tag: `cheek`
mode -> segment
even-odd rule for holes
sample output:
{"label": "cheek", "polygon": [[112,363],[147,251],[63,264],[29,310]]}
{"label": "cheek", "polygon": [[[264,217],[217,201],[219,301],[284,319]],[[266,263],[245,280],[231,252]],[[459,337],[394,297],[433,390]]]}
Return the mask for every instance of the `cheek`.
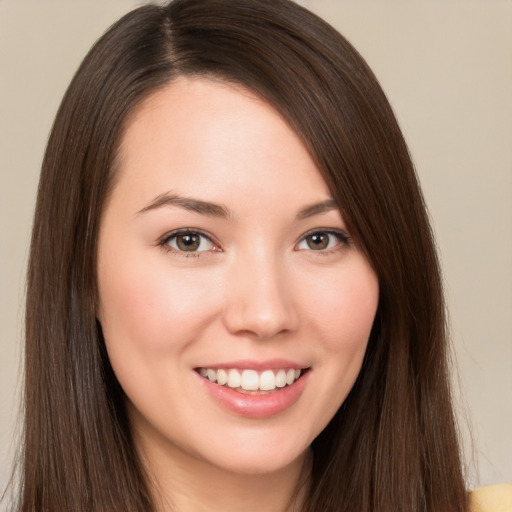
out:
{"label": "cheek", "polygon": [[204,293],[206,283],[197,276],[182,274],[178,276],[162,261],[141,265],[136,259],[118,259],[119,263],[102,269],[99,277],[100,309],[99,317],[109,351],[120,344],[125,350],[130,347],[147,355],[156,355],[177,349],[190,342],[201,328],[215,313],[216,298],[211,294]]}
{"label": "cheek", "polygon": [[138,259],[125,257],[109,259],[109,266],[99,267],[100,318],[109,359],[117,378],[130,402],[147,417],[153,417],[155,411],[161,411],[164,419],[169,409],[186,407],[175,392],[179,386],[183,368],[187,366],[187,350],[199,338],[216,314],[218,301],[214,294],[205,293],[204,280],[182,272],[172,272],[163,257],[141,266]]}
{"label": "cheek", "polygon": [[310,426],[309,436],[312,440],[326,427],[346,398],[353,386],[360,371],[378,305],[379,289],[377,277],[369,265],[361,257],[347,258],[342,268],[327,269],[322,279],[308,280],[307,286],[301,288],[301,302],[306,309],[303,318],[307,318],[307,340],[316,340],[309,345],[313,353],[313,371],[310,378],[310,392],[311,411],[315,407],[316,414]]}
{"label": "cheek", "polygon": [[365,261],[361,260],[340,272],[333,274],[330,279],[313,283],[308,288],[308,293],[303,295],[308,304],[308,315],[314,328],[321,334],[322,344],[322,349],[348,358],[353,351],[356,355],[364,353],[376,313],[379,297],[379,289],[377,277],[373,271]]}

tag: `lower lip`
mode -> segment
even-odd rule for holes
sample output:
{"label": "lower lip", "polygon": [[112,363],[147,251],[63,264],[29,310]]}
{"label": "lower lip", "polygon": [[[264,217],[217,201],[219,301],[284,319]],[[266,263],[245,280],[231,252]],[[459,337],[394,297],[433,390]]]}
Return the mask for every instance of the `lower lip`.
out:
{"label": "lower lip", "polygon": [[265,394],[245,394],[234,390],[228,387],[218,385],[199,375],[198,376],[207,391],[214,400],[222,407],[237,415],[245,417],[258,419],[270,417],[285,411],[297,402],[304,391],[310,371],[307,371],[296,381],[292,384]]}

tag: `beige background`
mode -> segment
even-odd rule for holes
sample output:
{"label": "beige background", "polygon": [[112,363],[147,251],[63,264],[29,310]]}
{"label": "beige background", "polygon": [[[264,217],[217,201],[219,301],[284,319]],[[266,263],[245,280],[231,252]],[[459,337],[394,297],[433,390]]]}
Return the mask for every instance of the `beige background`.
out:
{"label": "beige background", "polygon": [[[416,163],[437,234],[443,264],[457,368],[454,373],[461,419],[470,468],[469,487],[512,479],[512,45],[512,0],[305,0],[300,2],[323,16],[353,42],[375,71],[394,106]],[[128,0],[0,0],[0,441],[0,489],[4,487],[10,472],[20,378],[24,275],[32,214],[40,163],[49,129],[60,99],[76,67],[92,43],[109,24],[136,3]],[[466,417],[470,416],[476,456],[472,459]]]}

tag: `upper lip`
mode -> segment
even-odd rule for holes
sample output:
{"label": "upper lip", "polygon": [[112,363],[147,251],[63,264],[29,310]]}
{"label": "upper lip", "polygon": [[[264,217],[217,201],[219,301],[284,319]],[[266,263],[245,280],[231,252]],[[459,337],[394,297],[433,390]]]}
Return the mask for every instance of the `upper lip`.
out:
{"label": "upper lip", "polygon": [[200,365],[195,368],[227,369],[250,369],[258,371],[267,370],[290,369],[302,369],[309,368],[311,365],[285,359],[271,359],[267,360],[240,360],[218,363],[208,363],[204,365]]}

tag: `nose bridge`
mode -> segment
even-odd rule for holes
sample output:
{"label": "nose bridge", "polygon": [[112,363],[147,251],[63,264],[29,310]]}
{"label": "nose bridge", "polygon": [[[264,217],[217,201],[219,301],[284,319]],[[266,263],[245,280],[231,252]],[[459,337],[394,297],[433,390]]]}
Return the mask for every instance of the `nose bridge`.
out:
{"label": "nose bridge", "polygon": [[286,264],[277,252],[260,247],[251,251],[240,257],[233,263],[228,290],[228,305],[225,312],[225,318],[228,329],[234,333],[246,333],[261,338],[269,338],[281,332],[294,330],[297,326],[298,318],[293,302],[290,277]]}

